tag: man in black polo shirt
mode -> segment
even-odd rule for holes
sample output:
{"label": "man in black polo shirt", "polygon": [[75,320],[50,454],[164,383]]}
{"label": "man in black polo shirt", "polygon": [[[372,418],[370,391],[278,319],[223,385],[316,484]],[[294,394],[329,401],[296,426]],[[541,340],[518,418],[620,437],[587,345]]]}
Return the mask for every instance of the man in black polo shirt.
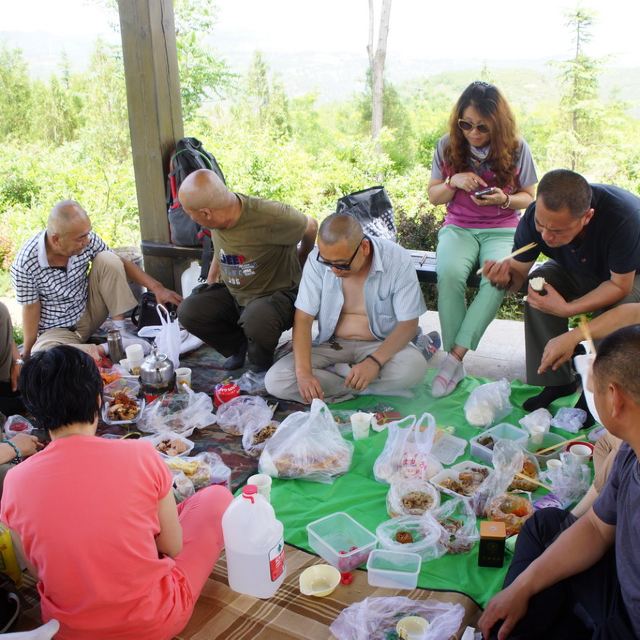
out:
{"label": "man in black polo shirt", "polygon": [[[572,171],[559,169],[547,173],[539,183],[536,201],[528,207],[516,230],[514,250],[535,241],[536,247],[509,260],[501,262],[486,261],[482,273],[497,287],[518,291],[528,278],[543,277],[546,282],[543,292],[537,292],[529,285],[525,313],[527,383],[546,387],[540,394],[528,399],[522,406],[528,411],[547,406],[556,398],[573,393],[578,386],[570,363],[540,373],[541,356],[548,341],[566,331],[569,317],[589,312],[600,312],[623,303],[640,301],[640,199],[627,191],[611,185],[589,184],[583,177]],[[529,275],[529,271],[540,252],[551,259]]]}

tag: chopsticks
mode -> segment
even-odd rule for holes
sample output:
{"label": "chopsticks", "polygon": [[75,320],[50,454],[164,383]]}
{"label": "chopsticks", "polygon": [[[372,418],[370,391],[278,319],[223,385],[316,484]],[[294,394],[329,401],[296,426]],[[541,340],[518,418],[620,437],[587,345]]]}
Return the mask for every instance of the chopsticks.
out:
{"label": "chopsticks", "polygon": [[[509,259],[526,252],[532,249],[537,246],[537,242],[532,242],[514,251],[497,262],[501,262],[505,260]],[[480,275],[483,271],[483,267],[481,267],[476,271],[476,275]]]}
{"label": "chopsticks", "polygon": [[579,327],[591,353],[595,355],[596,351],[593,339],[588,323],[587,319],[585,315],[580,315]]}
{"label": "chopsticks", "polygon": [[525,480],[543,488],[551,492],[552,488],[536,479],[529,476],[523,473],[516,473],[515,476],[521,479]]}
{"label": "chopsticks", "polygon": [[551,446],[541,450],[535,452],[535,455],[543,455],[548,452],[567,444],[569,442],[571,442],[585,439],[585,435],[581,434],[569,440],[564,440]]}

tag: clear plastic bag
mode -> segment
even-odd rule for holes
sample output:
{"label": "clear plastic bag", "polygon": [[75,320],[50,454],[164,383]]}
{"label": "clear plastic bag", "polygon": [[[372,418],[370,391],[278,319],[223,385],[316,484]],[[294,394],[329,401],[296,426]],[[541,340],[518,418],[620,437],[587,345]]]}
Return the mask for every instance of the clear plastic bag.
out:
{"label": "clear plastic bag", "polygon": [[192,481],[181,471],[173,471],[173,485],[174,495],[178,504],[195,493],[195,489]]}
{"label": "clear plastic bag", "polygon": [[495,496],[487,503],[486,512],[486,517],[493,521],[504,522],[506,530],[507,537],[518,534],[526,520],[533,514],[534,510],[530,498],[530,494],[524,493],[515,493],[511,492]]}
{"label": "clear plastic bag", "polygon": [[498,440],[493,448],[492,461],[494,469],[478,488],[470,500],[476,515],[483,517],[487,506],[495,497],[505,494],[516,473],[520,472],[523,467],[524,459],[524,453],[521,447],[513,441],[505,440]]}
{"label": "clear plastic bag", "polygon": [[4,431],[7,437],[11,438],[21,433],[24,434],[30,434],[34,429],[34,427],[29,420],[20,415],[12,415],[7,418],[4,424]]}
{"label": "clear plastic bag", "polygon": [[479,539],[479,534],[476,516],[468,501],[461,498],[449,500],[430,512],[442,528],[439,543],[446,553],[456,554],[468,552]]}
{"label": "clear plastic bag", "polygon": [[350,467],[353,453],[353,444],[343,438],[326,404],[318,399],[314,399],[309,412],[296,412],[286,417],[275,434],[267,441],[259,460],[259,472],[280,478],[299,478],[312,481],[331,483],[335,477],[346,473]]}
{"label": "clear plastic bag", "polygon": [[558,410],[551,423],[552,426],[573,433],[577,433],[583,426],[587,417],[587,413],[583,409],[562,407]]}
{"label": "clear plastic bag", "polygon": [[428,481],[417,478],[410,479],[396,478],[391,481],[386,500],[388,515],[393,518],[401,516],[410,515],[417,516],[422,515],[427,511],[436,508],[440,503],[440,494]]}
{"label": "clear plastic bag", "polygon": [[510,383],[505,379],[481,385],[473,390],[465,403],[464,407],[465,417],[468,423],[477,427],[488,427],[507,416],[512,411],[512,406],[509,399],[511,391]]}
{"label": "clear plastic bag", "polygon": [[200,392],[195,392],[185,386],[185,392],[177,393],[167,393],[160,396],[150,403],[143,412],[137,424],[138,428],[149,433],[161,433],[165,431],[173,431],[183,436],[187,437],[191,435],[195,429],[204,428],[216,423],[216,417],[213,411],[212,399],[207,394]]}
{"label": "clear plastic bag", "polygon": [[562,453],[560,457],[562,464],[558,469],[548,469],[541,473],[541,479],[549,484],[553,490],[553,494],[562,502],[564,509],[581,499],[588,490],[591,483],[591,471],[588,465],[580,463],[575,457],[567,453]]}
{"label": "clear plastic bag", "polygon": [[270,420],[269,423],[263,426],[258,423],[250,424],[246,425],[242,438],[242,445],[244,450],[252,457],[259,457],[267,442],[275,433],[280,425],[279,421]]}
{"label": "clear plastic bag", "polygon": [[168,458],[164,461],[173,473],[182,472],[192,483],[196,491],[210,485],[223,485],[230,489],[231,469],[224,463],[219,455],[213,452],[203,452],[195,456],[183,458],[178,457]]}
{"label": "clear plastic bag", "polygon": [[138,380],[133,378],[127,378],[123,377],[118,379],[117,379],[105,386],[103,392],[105,397],[112,398],[119,392],[123,392],[132,398],[136,398],[140,390],[141,386]]}
{"label": "clear plastic bag", "polygon": [[266,372],[257,373],[249,370],[242,374],[239,378],[233,380],[241,390],[250,395],[262,395],[266,394],[266,390],[264,382],[266,374]]}
{"label": "clear plastic bag", "polygon": [[393,478],[417,478],[426,480],[434,476],[442,470],[442,464],[431,454],[436,428],[435,420],[432,415],[425,413],[418,419],[413,415],[389,424],[387,439],[384,449],[376,460],[373,467],[374,475],[377,481],[389,483]]}
{"label": "clear plastic bag", "polygon": [[422,516],[404,516],[393,518],[382,523],[376,528],[376,536],[382,548],[409,553],[415,553],[421,556],[423,561],[428,561],[440,557],[445,551],[439,543],[442,530],[439,523],[427,512]]}
{"label": "clear plastic bag", "polygon": [[519,424],[526,429],[528,433],[532,433],[532,429],[535,427],[543,427],[545,432],[548,432],[551,424],[552,424],[552,414],[545,408],[539,408],[519,420]]}
{"label": "clear plastic bag", "polygon": [[409,616],[419,616],[424,618],[430,623],[422,640],[448,640],[455,635],[461,625],[465,611],[462,605],[431,600],[413,600],[403,596],[392,597],[369,597],[344,609],[330,626],[330,631],[337,640],[384,640],[395,637],[396,627],[400,619]]}
{"label": "clear plastic bag", "polygon": [[272,412],[267,403],[262,397],[256,396],[239,396],[229,401],[222,404],[218,407],[216,415],[217,424],[223,431],[232,435],[242,436],[246,428],[260,429],[266,426],[271,422]]}

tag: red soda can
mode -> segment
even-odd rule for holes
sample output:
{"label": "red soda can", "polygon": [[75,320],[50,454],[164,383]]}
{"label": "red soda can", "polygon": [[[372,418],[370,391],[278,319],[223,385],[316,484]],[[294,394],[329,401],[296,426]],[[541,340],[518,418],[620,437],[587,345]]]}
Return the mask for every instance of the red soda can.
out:
{"label": "red soda can", "polygon": [[241,391],[239,386],[235,383],[229,382],[227,383],[223,383],[217,384],[214,388],[214,403],[217,408],[222,404],[231,400],[239,396]]}

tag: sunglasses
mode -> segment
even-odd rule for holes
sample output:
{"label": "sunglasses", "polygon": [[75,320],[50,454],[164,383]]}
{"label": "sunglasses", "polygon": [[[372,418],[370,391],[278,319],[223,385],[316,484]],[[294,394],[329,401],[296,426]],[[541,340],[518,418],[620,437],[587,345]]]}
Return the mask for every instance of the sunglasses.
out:
{"label": "sunglasses", "polygon": [[327,267],[335,269],[341,271],[351,271],[351,265],[357,254],[359,250],[362,245],[362,241],[366,239],[368,240],[368,236],[364,235],[355,250],[350,259],[346,262],[334,262],[328,261],[321,257],[319,253],[317,254],[316,259],[317,261]]}
{"label": "sunglasses", "polygon": [[490,133],[490,129],[488,125],[484,124],[474,124],[463,119],[458,119],[457,123],[461,130],[469,132],[475,129],[482,134],[486,134]]}

